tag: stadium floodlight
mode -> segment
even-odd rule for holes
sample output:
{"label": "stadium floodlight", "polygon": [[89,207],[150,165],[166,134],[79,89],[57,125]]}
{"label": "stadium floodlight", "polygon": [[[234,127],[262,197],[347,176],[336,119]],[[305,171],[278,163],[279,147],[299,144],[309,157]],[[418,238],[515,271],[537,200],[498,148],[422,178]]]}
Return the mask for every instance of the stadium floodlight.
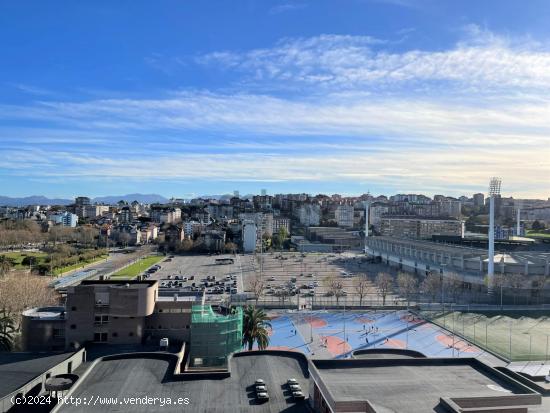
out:
{"label": "stadium floodlight", "polygon": [[368,252],[368,246],[367,242],[369,234],[369,212],[370,203],[369,201],[365,201],[365,242],[364,251],[367,256]]}
{"label": "stadium floodlight", "polygon": [[501,184],[502,182],[501,178],[497,177],[493,177],[490,181],[489,188],[489,196],[491,197],[500,195],[501,189]]}
{"label": "stadium floodlight", "polygon": [[488,244],[488,293],[492,295],[494,284],[494,257],[495,253],[494,249],[495,227],[495,197],[500,195],[502,178],[494,177],[490,179],[489,187],[490,207],[489,228],[489,232],[488,236],[489,240]]}

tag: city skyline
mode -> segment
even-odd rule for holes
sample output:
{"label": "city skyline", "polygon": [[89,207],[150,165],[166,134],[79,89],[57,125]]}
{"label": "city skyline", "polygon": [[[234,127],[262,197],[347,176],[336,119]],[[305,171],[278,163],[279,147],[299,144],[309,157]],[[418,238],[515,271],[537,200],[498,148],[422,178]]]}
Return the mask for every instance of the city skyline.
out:
{"label": "city skyline", "polygon": [[61,9],[32,1],[0,5],[0,27],[5,63],[0,68],[0,195],[17,197],[37,194],[51,197],[96,196],[136,192],[189,197],[206,194],[257,193],[264,187],[271,193],[385,194],[418,193],[460,196],[486,191],[490,176],[502,176],[504,192],[518,198],[548,198],[550,194],[549,128],[550,48],[548,22],[550,5],[538,0],[523,8],[519,2],[450,2],[394,0],[345,1],[346,8],[335,2],[287,1],[216,3],[216,7],[168,1],[157,7],[145,2],[133,2],[131,14],[124,3],[101,2],[92,7],[60,1]]}

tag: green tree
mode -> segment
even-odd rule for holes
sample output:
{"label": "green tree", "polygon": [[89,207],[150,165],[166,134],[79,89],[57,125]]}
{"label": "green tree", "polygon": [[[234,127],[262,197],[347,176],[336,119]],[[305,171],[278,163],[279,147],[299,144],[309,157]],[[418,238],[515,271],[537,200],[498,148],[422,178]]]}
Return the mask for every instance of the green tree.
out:
{"label": "green tree", "polygon": [[7,312],[4,308],[0,313],[0,351],[11,351],[13,348],[14,337],[15,331],[15,323],[13,317],[7,313]]}
{"label": "green tree", "polygon": [[244,308],[243,331],[242,344],[248,347],[248,350],[252,350],[255,341],[258,345],[258,349],[262,350],[268,347],[269,343],[269,339],[268,328],[271,328],[271,324],[266,314],[263,309],[260,309],[250,305]]}

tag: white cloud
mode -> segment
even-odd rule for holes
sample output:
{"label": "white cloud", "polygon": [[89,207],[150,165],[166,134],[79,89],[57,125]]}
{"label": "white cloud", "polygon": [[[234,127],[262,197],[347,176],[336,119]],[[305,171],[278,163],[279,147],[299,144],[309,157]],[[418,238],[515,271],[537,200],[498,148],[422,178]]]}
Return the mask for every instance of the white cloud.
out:
{"label": "white cloud", "polygon": [[247,73],[256,81],[298,82],[303,84],[329,87],[366,88],[402,85],[414,82],[447,82],[479,88],[550,88],[550,49],[525,38],[518,41],[493,34],[476,26],[470,25],[465,28],[466,38],[451,49],[439,51],[415,50],[396,52],[380,47],[384,41],[364,36],[323,35],[305,39],[284,39],[271,48],[259,49],[239,53],[227,51],[211,53],[197,58],[198,63],[221,65]]}
{"label": "white cloud", "polygon": [[[483,190],[489,176],[503,176],[507,190],[522,196],[548,197],[550,193],[550,99],[547,94],[550,83],[550,53],[533,42],[506,39],[475,27],[467,27],[466,38],[450,50],[393,52],[381,50],[387,43],[370,37],[325,35],[307,39],[285,39],[272,48],[236,53],[228,50],[200,57],[201,64],[214,63],[253,74],[259,83],[267,81],[282,89],[288,85],[313,85],[312,89],[299,89],[300,93],[269,95],[256,92],[218,93],[207,91],[172,92],[167,98],[136,99],[118,98],[73,102],[49,101],[27,106],[0,105],[0,120],[39,121],[41,128],[35,131],[0,128],[0,168],[12,175],[23,175],[40,179],[148,180],[285,181],[347,182],[366,185],[373,183],[405,191],[457,193]],[[435,82],[445,83],[435,94],[430,87]],[[75,142],[86,141],[86,145],[70,146],[72,138]],[[404,87],[387,90],[384,86],[396,84]]]}

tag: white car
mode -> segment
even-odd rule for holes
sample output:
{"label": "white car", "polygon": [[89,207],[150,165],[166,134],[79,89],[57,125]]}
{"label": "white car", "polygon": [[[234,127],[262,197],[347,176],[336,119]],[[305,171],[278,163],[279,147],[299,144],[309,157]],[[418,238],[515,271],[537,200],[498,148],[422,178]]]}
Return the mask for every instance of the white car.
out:
{"label": "white car", "polygon": [[269,400],[269,396],[267,392],[261,391],[263,392],[258,392],[257,391],[256,396],[258,400],[259,401],[265,401]]}
{"label": "white car", "polygon": [[296,391],[292,392],[293,398],[296,400],[304,400],[305,398],[305,396],[301,390]]}

